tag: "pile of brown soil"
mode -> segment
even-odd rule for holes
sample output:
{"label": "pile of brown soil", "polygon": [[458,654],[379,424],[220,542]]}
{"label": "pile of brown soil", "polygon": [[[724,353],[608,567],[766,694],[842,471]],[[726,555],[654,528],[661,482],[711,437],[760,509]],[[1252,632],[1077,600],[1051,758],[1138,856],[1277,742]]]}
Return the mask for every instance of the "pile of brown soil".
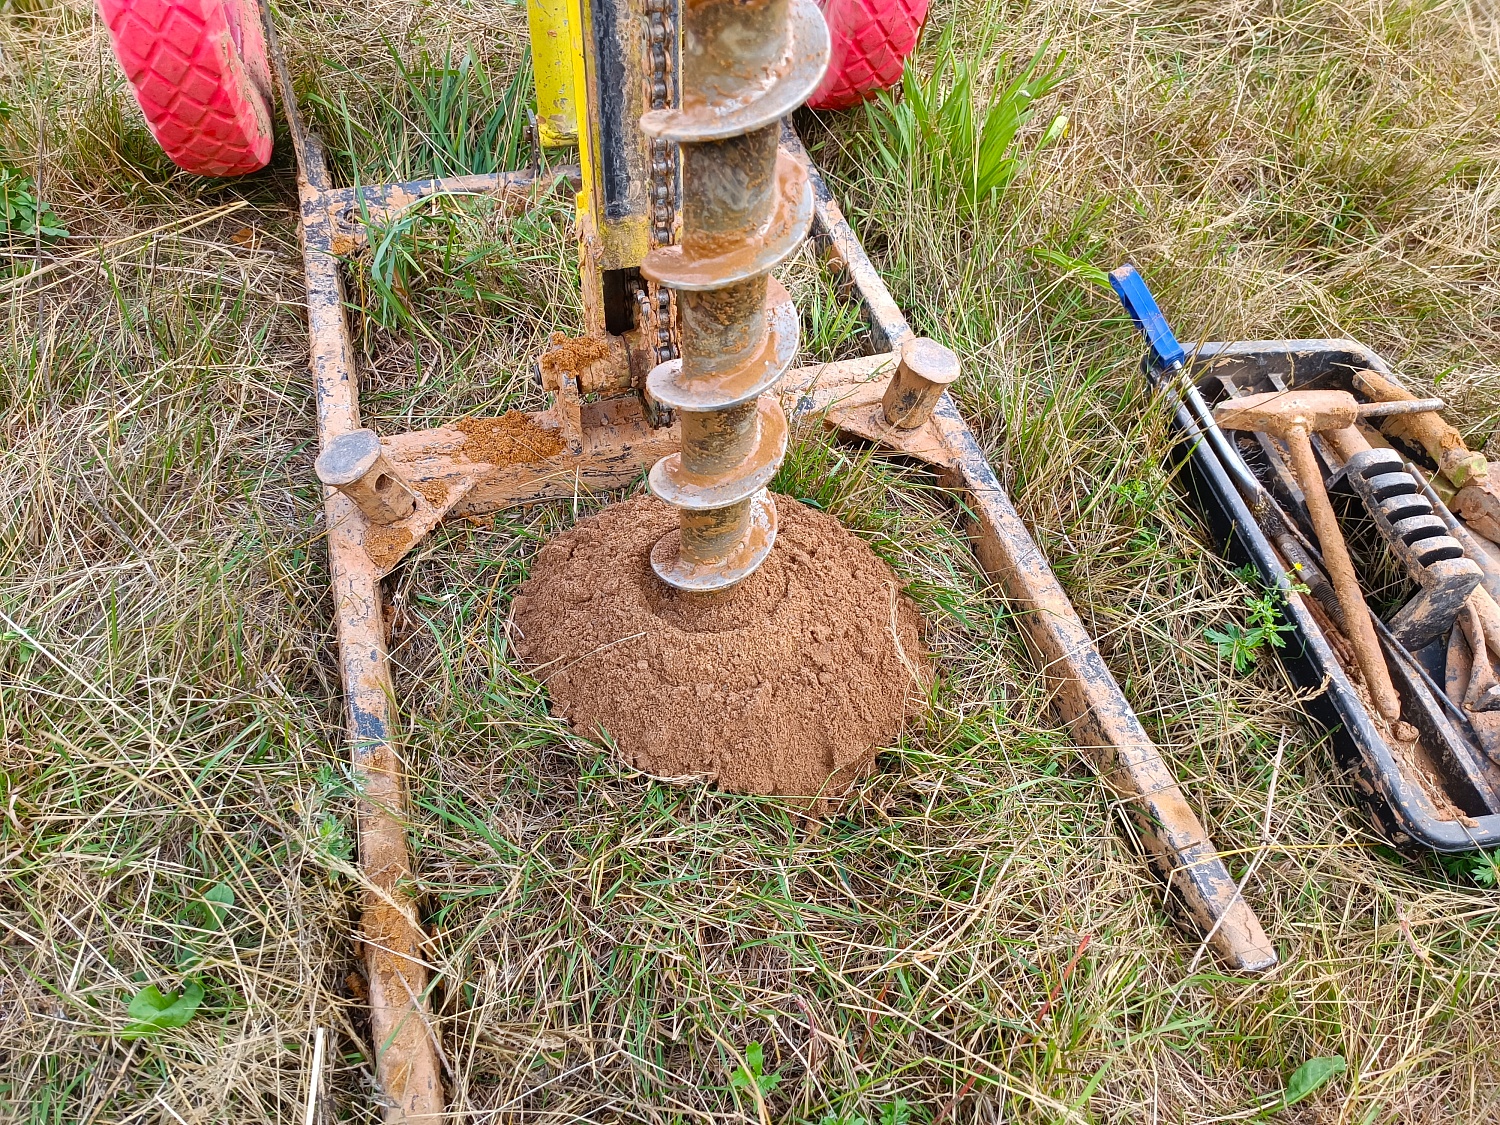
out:
{"label": "pile of brown soil", "polygon": [[454,428],[466,435],[462,453],[472,461],[489,463],[497,467],[547,460],[562,451],[564,443],[558,431],[538,425],[526,412],[512,410],[498,418],[467,418],[456,423]]}
{"label": "pile of brown soil", "polygon": [[401,527],[389,528],[370,525],[367,529],[364,540],[365,550],[375,568],[383,571],[389,567],[410,547],[413,537],[408,529]]}
{"label": "pile of brown soil", "polygon": [[658,580],[649,563],[650,548],[678,523],[675,511],[649,495],[612,506],[554,539],[542,549],[512,608],[518,650],[548,686],[554,706],[581,733],[596,737],[604,729],[632,765],[657,777],[701,777],[734,791],[814,798],[838,797],[870,769],[876,750],[894,740],[907,716],[919,709],[930,675],[917,612],[888,565],[832,517],[778,496],[780,530],[773,551],[758,571],[734,589],[714,596],[684,596]]}

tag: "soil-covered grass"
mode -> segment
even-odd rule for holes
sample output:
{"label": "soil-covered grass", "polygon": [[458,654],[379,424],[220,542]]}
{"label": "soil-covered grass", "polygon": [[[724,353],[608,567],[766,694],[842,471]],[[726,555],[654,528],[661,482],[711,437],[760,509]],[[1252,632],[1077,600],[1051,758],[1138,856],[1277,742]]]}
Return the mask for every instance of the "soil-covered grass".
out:
{"label": "soil-covered grass", "polygon": [[[1478,0],[1274,0],[1240,3],[943,0],[913,70],[942,80],[898,109],[798,119],[805,138],[915,326],[963,355],[958,399],[1125,689],[1232,868],[1282,956],[1264,980],[1228,976],[1167,915],[1088,759],[1059,728],[1004,600],[980,575],[945,498],[924,474],[801,433],[777,487],[835,513],[891,561],[923,609],[941,675],[929,708],[835,816],[809,822],[778,803],[643,778],[555,718],[509,646],[508,601],[541,540],[612,498],[598,496],[443,529],[390,579],[390,624],[413,806],[410,836],[436,984],[432,999],[456,1121],[858,1122],[1480,1122],[1500,1114],[1500,913],[1492,859],[1400,855],[1382,844],[1322,734],[1306,721],[1266,642],[1244,672],[1205,634],[1254,621],[1264,597],[1214,556],[1167,470],[1165,420],[1138,376],[1139,345],[1100,278],[1127,256],[1138,263],[1186,340],[1352,336],[1379,351],[1415,391],[1437,391],[1478,448],[1500,415],[1500,17]],[[316,1028],[330,1031],[332,1088],[321,1121],[379,1120],[354,929],[359,883],[323,542],[289,144],[262,174],[222,183],[176,173],[153,146],[87,0],[13,0],[0,6],[0,186],[51,208],[9,211],[0,256],[0,1120],[35,1123],[303,1121]],[[382,228],[348,272],[366,423],[390,432],[541,401],[528,366],[551,332],[581,328],[570,208],[561,201],[508,221],[479,200],[443,199]],[[496,0],[287,1],[275,11],[301,98],[348,183],[524,163],[525,8]],[[863,344],[856,316],[807,256],[782,271],[802,307],[808,358],[853,354]],[[967,139],[1035,57],[1033,114],[980,176]],[[202,999],[181,1026],[145,1032],[128,1007],[148,987]],[[970,84],[942,121],[921,129],[957,78]]]}

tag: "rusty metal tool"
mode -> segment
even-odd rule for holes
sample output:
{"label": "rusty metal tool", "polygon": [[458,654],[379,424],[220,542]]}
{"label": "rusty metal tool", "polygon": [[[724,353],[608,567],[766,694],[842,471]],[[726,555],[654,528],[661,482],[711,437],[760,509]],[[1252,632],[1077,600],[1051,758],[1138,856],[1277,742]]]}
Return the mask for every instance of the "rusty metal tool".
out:
{"label": "rusty metal tool", "polygon": [[1292,468],[1306,496],[1307,507],[1330,577],[1343,608],[1349,641],[1377,711],[1394,725],[1401,720],[1401,700],[1393,684],[1368,613],[1356,573],[1326,491],[1323,474],[1310,441],[1314,433],[1352,428],[1358,416],[1357,401],[1345,391],[1273,391],[1221,403],[1215,410],[1215,420],[1222,428],[1261,431],[1284,441],[1290,453]]}
{"label": "rusty metal tool", "polygon": [[[1350,560],[1329,501],[1310,443],[1311,431],[1309,422],[1336,423],[1339,428],[1355,423],[1357,410],[1325,417],[1301,417],[1296,410],[1257,401],[1267,396],[1251,396],[1222,404],[1212,415],[1216,428],[1258,428],[1260,424],[1277,427],[1293,450],[1294,466],[1300,478],[1308,476],[1305,487],[1326,566],[1341,607],[1344,627],[1379,713],[1393,724],[1400,722],[1401,700],[1393,685]],[[1134,267],[1127,264],[1110,273],[1110,282],[1125,309],[1145,337],[1158,367],[1183,375],[1186,352],[1171,331],[1147,286]],[[1244,467],[1236,451],[1222,459],[1228,464]],[[1230,418],[1258,423],[1254,426],[1231,423]],[[1264,491],[1256,480],[1255,491]],[[1271,398],[1287,398],[1274,392]],[[1219,433],[1220,443],[1229,445]]]}
{"label": "rusty metal tool", "polygon": [[1129,315],[1147,338],[1156,368],[1178,376],[1172,391],[1184,402],[1194,423],[1231,476],[1256,521],[1286,561],[1298,579],[1338,628],[1347,632],[1342,601],[1322,570],[1322,559],[1306,547],[1284,518],[1278,505],[1216,423],[1213,413],[1192,381],[1185,376],[1184,362],[1186,354],[1172,333],[1146,284],[1134,267],[1127,263],[1110,274],[1111,284]]}
{"label": "rusty metal tool", "polygon": [[[1341,469],[1345,482],[1359,497],[1394,556],[1420,589],[1388,622],[1392,633],[1408,650],[1415,651],[1447,633],[1482,576],[1478,563],[1467,556],[1466,547],[1449,530],[1399,453],[1391,449],[1372,446],[1356,424],[1321,435],[1343,463]],[[1382,404],[1356,404],[1356,412],[1363,418]],[[1318,391],[1318,396],[1345,395],[1350,403],[1357,402],[1344,391]]]}
{"label": "rusty metal tool", "polygon": [[[1446,509],[1434,515],[1441,502],[1431,495],[1427,504],[1417,494],[1426,487],[1410,464],[1404,466],[1395,451],[1371,447],[1357,427],[1324,436],[1345,461],[1340,473],[1361,498],[1379,530],[1421,591],[1396,614],[1389,626],[1373,617],[1376,629],[1392,644],[1391,653],[1409,662],[1411,652],[1446,634],[1479,578],[1473,561],[1472,537],[1443,530],[1455,522]],[[1341,631],[1348,632],[1335,593],[1318,570],[1322,555],[1290,530],[1279,516],[1279,509],[1245,466],[1241,474],[1255,481],[1256,499],[1242,485],[1241,489],[1262,527],[1290,563],[1302,552],[1318,565],[1295,561],[1301,579]],[[1356,405],[1360,419],[1387,416],[1413,406],[1427,406],[1432,400]],[[1232,378],[1220,377],[1218,381],[1232,399],[1245,397]],[[1274,514],[1271,522],[1259,517],[1262,507]],[[1221,448],[1216,450],[1221,462],[1230,463]],[[1434,685],[1429,685],[1437,698],[1447,700]],[[1419,662],[1414,664],[1420,675],[1426,675]]]}
{"label": "rusty metal tool", "polygon": [[1392,417],[1404,415],[1435,412],[1447,408],[1444,400],[1435,398],[1377,402],[1361,404],[1360,417],[1364,419]]}
{"label": "rusty metal tool", "polygon": [[1500,462],[1489,462],[1487,476],[1482,479],[1473,479],[1459,490],[1454,499],[1453,508],[1473,531],[1500,547]]}
{"label": "rusty metal tool", "polygon": [[1431,400],[1419,400],[1388,376],[1373,370],[1361,370],[1354,375],[1356,385],[1372,398],[1384,404],[1403,409],[1382,426],[1393,436],[1424,448],[1442,474],[1458,489],[1452,506],[1478,533],[1493,541],[1500,542],[1500,477],[1483,453],[1470,451],[1458,430],[1441,418]]}
{"label": "rusty metal tool", "polygon": [[1500,604],[1500,565],[1474,534],[1446,505],[1419,468],[1411,462],[1406,462],[1406,470],[1418,484],[1423,494],[1447,528],[1450,535],[1461,544],[1467,557],[1475,562],[1482,574],[1480,584],[1496,602]]}
{"label": "rusty metal tool", "polygon": [[1462,488],[1472,480],[1483,480],[1489,473],[1484,455],[1469,451],[1460,433],[1435,413],[1439,407],[1431,408],[1384,374],[1373,370],[1355,372],[1355,386],[1377,403],[1399,404],[1404,408],[1384,426],[1393,436],[1423,446],[1441,471],[1457,488]]}
{"label": "rusty metal tool", "polygon": [[1494,603],[1483,604],[1482,599],[1476,599],[1466,607],[1466,611],[1458,620],[1469,646],[1471,665],[1469,681],[1460,702],[1465,710],[1476,713],[1500,711],[1500,687],[1489,652],[1488,635],[1491,630],[1486,628],[1485,610],[1490,610],[1489,616],[1493,618]]}
{"label": "rusty metal tool", "polygon": [[[1187,391],[1177,399],[1188,407],[1188,420],[1196,437],[1206,438],[1220,464],[1226,468],[1261,529],[1291,569],[1286,576],[1298,581],[1340,631],[1346,631],[1342,605],[1336,592],[1324,573],[1322,555],[1289,519],[1235,447],[1224,437],[1197,388],[1189,378],[1182,381]],[[1218,380],[1228,397],[1239,398],[1245,394],[1232,379],[1222,377]],[[1377,631],[1384,625],[1375,618]]]}
{"label": "rusty metal tool", "polygon": [[[1324,565],[1321,552],[1304,537],[1241,458],[1238,451],[1227,445],[1193,384],[1191,396],[1198,399],[1197,417],[1190,413],[1184,421],[1195,438],[1202,440],[1206,434],[1218,434],[1219,443],[1209,442],[1219,463],[1234,477],[1243,498],[1263,531],[1313,598],[1341,632],[1347,632],[1337,595],[1321,569]],[[1435,702],[1460,722],[1467,722],[1467,716],[1434,679],[1424,666],[1377,615],[1371,614],[1371,622],[1390,653],[1405,666],[1409,674],[1420,680]],[[1218,381],[1230,398],[1241,398],[1246,394],[1230,376],[1220,376]],[[1419,474],[1414,474],[1417,484],[1426,487]],[[1442,517],[1451,524],[1454,519],[1449,512]],[[1435,507],[1442,508],[1441,500],[1434,500]]]}
{"label": "rusty metal tool", "polygon": [[1419,468],[1409,462],[1406,469],[1417,481],[1434,510],[1483,572],[1482,584],[1472,593],[1450,635],[1446,663],[1446,690],[1441,696],[1469,725],[1479,745],[1495,764],[1500,764],[1500,692],[1490,651],[1500,653],[1500,567],[1471,531],[1448,509]]}
{"label": "rusty metal tool", "polygon": [[652,553],[652,567],[665,582],[683,591],[708,592],[729,588],[751,574],[771,551],[777,529],[775,504],[766,488],[785,455],[788,422],[772,390],[797,354],[800,320],[787,292],[769,273],[802,245],[813,218],[813,199],[805,164],[779,149],[780,119],[805,101],[826,69],[831,44],[821,13],[812,0],[685,0],[680,107],[649,110],[640,125],[651,138],[679,144],[682,164],[682,243],[652,250],[641,265],[643,275],[677,293],[681,357],[658,364],[646,379],[650,398],[680,413],[681,450],[655,464],[648,479],[653,493],[681,511],[679,528],[659,541]]}
{"label": "rusty metal tool", "polygon": [[1495,765],[1500,766],[1500,683],[1497,678],[1493,652],[1500,652],[1500,609],[1484,590],[1476,593],[1450,634],[1446,655],[1446,697],[1461,710],[1477,744]]}
{"label": "rusty metal tool", "polygon": [[[916,336],[815,166],[808,167],[815,200],[815,239],[865,312],[873,341],[887,353],[814,366],[789,373],[778,390],[788,410],[885,450],[927,463],[957,500],[980,568],[1021,611],[1015,617],[1057,714],[1104,783],[1128,836],[1166,887],[1165,902],[1180,919],[1192,925],[1226,966],[1243,972],[1264,973],[1278,964],[1276,949],[1173,774],[1169,761],[1145,730],[991,465],[983,446],[965,422],[951,393],[938,394],[930,418],[912,429],[893,425],[884,405],[888,383],[905,356],[911,377],[928,380],[951,373],[951,363],[939,355],[931,362],[910,352]],[[801,142],[787,126],[781,143],[803,157]],[[896,403],[895,417],[914,422]]]}

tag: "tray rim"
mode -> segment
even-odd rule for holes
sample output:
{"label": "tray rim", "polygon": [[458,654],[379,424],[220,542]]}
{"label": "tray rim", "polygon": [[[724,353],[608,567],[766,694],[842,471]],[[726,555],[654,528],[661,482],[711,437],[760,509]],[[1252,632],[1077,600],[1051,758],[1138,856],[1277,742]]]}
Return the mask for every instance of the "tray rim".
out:
{"label": "tray rim", "polygon": [[[1379,801],[1390,822],[1377,809],[1376,822],[1389,839],[1393,828],[1425,847],[1445,854],[1500,847],[1500,813],[1444,821],[1422,788],[1407,777],[1361,703],[1319,626],[1298,599],[1288,599],[1283,610],[1292,624],[1299,651],[1328,684],[1322,695],[1308,699],[1302,710],[1327,731],[1341,760],[1356,762],[1367,802]],[[1199,428],[1183,403],[1176,403],[1172,423],[1176,447],[1192,443],[1185,460],[1212,493],[1230,530],[1216,545],[1221,556],[1231,554],[1236,538],[1266,582],[1287,590],[1289,583],[1271,546],[1210,444],[1198,437]],[[1329,355],[1345,358],[1387,375],[1389,368],[1377,353],[1354,340],[1330,339],[1211,341],[1188,347],[1183,367],[1197,384],[1215,359],[1294,355],[1320,358],[1326,367]],[[1291,646],[1276,653],[1288,675],[1296,682]],[[1143,363],[1157,393],[1161,391],[1147,358]],[[1210,519],[1212,535],[1221,539]]]}

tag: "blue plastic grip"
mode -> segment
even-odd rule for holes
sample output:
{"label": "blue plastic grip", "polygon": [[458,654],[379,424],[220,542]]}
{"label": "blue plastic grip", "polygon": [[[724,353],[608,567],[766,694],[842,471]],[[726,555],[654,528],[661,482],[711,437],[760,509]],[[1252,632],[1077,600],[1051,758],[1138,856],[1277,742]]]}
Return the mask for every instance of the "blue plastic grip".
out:
{"label": "blue plastic grip", "polygon": [[1133,265],[1127,263],[1109,273],[1110,284],[1140,332],[1145,336],[1157,364],[1163,368],[1171,368],[1185,361],[1186,353],[1170,329],[1148,287]]}

